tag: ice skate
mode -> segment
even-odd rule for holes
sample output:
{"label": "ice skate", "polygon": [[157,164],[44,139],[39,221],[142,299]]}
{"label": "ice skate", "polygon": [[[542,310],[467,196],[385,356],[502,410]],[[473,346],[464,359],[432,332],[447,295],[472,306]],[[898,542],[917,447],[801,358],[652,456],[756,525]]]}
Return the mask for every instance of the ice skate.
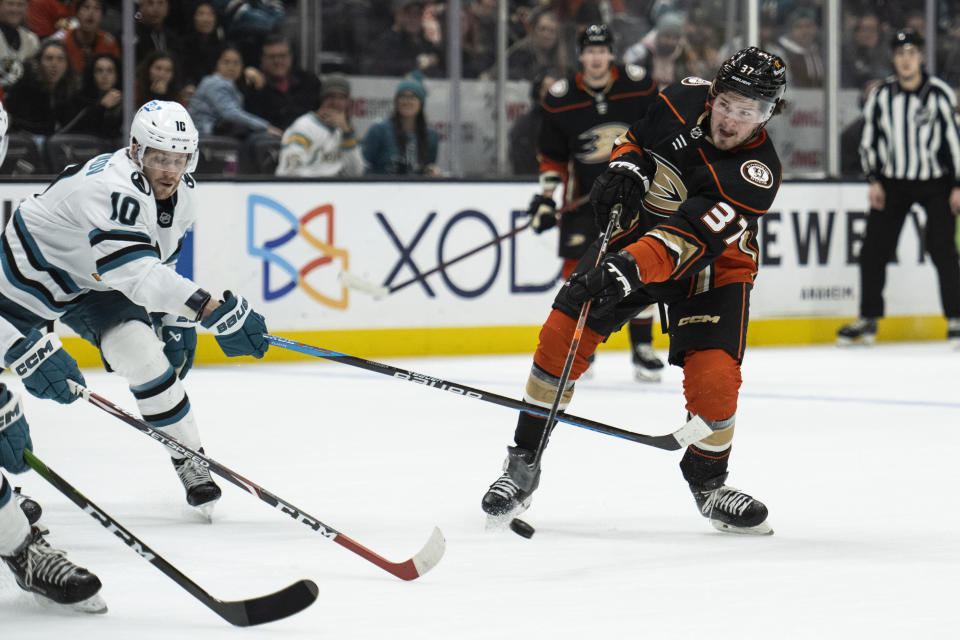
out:
{"label": "ice skate", "polygon": [[768,510],[763,503],[742,491],[724,484],[728,474],[724,473],[697,485],[689,486],[702,515],[710,520],[712,525],[719,531],[742,534],[763,535],[772,535],[773,531],[766,521]]}
{"label": "ice skate", "polygon": [[861,318],[840,328],[837,333],[837,344],[841,346],[848,346],[857,344],[870,345],[874,343],[877,330],[877,320],[874,318]]}
{"label": "ice skate", "polygon": [[634,379],[639,382],[660,382],[662,379],[662,372],[664,368],[664,364],[658,357],[649,343],[640,343],[633,346]]}
{"label": "ice skate", "polygon": [[502,528],[508,525],[511,520],[528,509],[532,500],[532,493],[536,488],[539,482],[539,470],[537,474],[532,490],[528,492],[521,489],[508,472],[511,455],[528,463],[532,461],[535,452],[517,447],[510,447],[511,453],[504,462],[502,475],[489,487],[482,500],[482,509],[487,515],[486,530],[492,530]]}
{"label": "ice skate", "polygon": [[[212,521],[212,514],[214,506],[221,496],[221,489],[213,482],[208,468],[189,458],[176,459],[171,458],[174,467],[185,489],[187,503],[198,510],[208,521]],[[198,451],[203,454],[203,448]]]}
{"label": "ice skate", "polygon": [[20,487],[13,487],[13,496],[26,517],[30,525],[36,526],[40,531],[41,535],[47,535],[50,531],[40,522],[42,514],[42,507],[38,502],[29,496],[23,494]]}
{"label": "ice skate", "polygon": [[960,350],[960,318],[948,318],[947,338],[948,342],[953,349]]}
{"label": "ice skate", "polygon": [[106,613],[107,606],[99,594],[102,585],[98,577],[87,570],[74,564],[67,559],[64,552],[49,545],[36,527],[31,527],[31,531],[26,541],[11,556],[3,556],[3,560],[13,573],[18,585],[24,590],[35,594],[42,603],[52,603],[87,613]]}

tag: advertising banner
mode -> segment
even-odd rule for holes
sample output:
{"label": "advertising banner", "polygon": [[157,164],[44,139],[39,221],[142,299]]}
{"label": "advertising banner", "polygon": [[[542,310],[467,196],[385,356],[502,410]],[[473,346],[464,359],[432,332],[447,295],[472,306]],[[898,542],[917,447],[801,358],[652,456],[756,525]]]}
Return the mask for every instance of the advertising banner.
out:
{"label": "advertising banner", "polygon": [[[388,287],[401,284],[450,259],[523,224],[526,205],[537,186],[523,183],[217,183],[199,185],[200,212],[194,235],[193,263],[181,269],[213,293],[228,289],[242,293],[269,318],[272,330],[334,330],[477,326],[496,327],[537,326],[546,318],[556,287],[560,265],[556,253],[556,230],[537,235],[528,230],[379,300],[344,286],[337,276],[344,269],[374,284]],[[859,298],[859,273],[856,262],[865,226],[866,187],[862,184],[784,183],[773,208],[762,217],[758,238],[761,264],[751,303],[751,318],[855,317]],[[907,217],[895,260],[887,269],[886,303],[888,315],[940,315],[935,272],[923,249],[924,212],[917,208]],[[36,184],[5,184],[1,211],[7,219],[21,197],[43,189]]]}

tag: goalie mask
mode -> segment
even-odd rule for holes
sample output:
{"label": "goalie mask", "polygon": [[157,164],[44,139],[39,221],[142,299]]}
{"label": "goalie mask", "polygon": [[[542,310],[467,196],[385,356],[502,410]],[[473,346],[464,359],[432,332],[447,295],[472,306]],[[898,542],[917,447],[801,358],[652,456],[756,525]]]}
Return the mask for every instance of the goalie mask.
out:
{"label": "goalie mask", "polygon": [[[159,164],[149,166],[166,171],[180,171],[186,173],[195,172],[198,161],[198,132],[187,110],[177,102],[153,100],[143,105],[136,114],[131,125],[130,134],[131,152],[133,143],[137,145],[136,154],[132,159],[143,169],[145,152],[149,148],[170,153],[163,154],[164,158]],[[183,154],[173,157],[169,154]]]}

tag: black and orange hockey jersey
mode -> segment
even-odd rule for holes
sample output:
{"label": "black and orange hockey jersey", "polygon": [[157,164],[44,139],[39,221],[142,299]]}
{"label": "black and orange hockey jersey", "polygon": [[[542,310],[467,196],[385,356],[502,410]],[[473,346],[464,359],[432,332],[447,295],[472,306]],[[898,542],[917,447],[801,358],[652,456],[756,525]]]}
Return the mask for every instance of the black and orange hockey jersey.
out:
{"label": "black and orange hockey jersey", "polygon": [[613,66],[609,85],[601,90],[592,90],[584,85],[581,73],[558,81],[550,88],[543,101],[545,114],[538,140],[538,152],[541,173],[552,171],[560,173],[564,185],[569,185],[571,164],[574,178],[572,186],[566,190],[566,202],[571,202],[589,193],[592,183],[605,169],[616,138],[627,130],[631,123],[637,121],[656,98],[656,85],[641,66]]}
{"label": "black and orange hockey jersey", "polygon": [[759,254],[756,239],[760,216],[772,206],[781,182],[781,164],[771,140],[763,128],[755,138],[744,145],[727,151],[717,149],[710,140],[709,103],[709,82],[699,78],[686,78],[665,89],[641,119],[633,124],[614,149],[611,159],[629,151],[638,151],[657,166],[640,215],[628,224],[648,229],[639,240],[625,247],[637,261],[643,281],[684,287],[678,294],[690,296],[733,282],[752,283],[757,273]]}

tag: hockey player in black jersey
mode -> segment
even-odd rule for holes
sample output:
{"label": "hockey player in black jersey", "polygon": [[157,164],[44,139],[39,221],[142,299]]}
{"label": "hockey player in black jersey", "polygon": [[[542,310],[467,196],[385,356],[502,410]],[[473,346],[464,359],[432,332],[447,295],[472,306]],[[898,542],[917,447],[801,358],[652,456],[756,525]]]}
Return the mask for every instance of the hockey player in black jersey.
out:
{"label": "hockey player in black jersey", "polygon": [[[565,200],[569,204],[588,194],[593,183],[605,168],[615,139],[643,114],[657,96],[657,85],[642,67],[634,65],[620,66],[613,64],[613,37],[606,25],[599,24],[588,27],[580,36],[578,44],[582,71],[556,82],[549,90],[542,104],[545,113],[538,140],[541,193],[534,196],[528,212],[533,229],[539,234],[557,224],[554,194],[559,186],[564,185]],[[591,205],[585,201],[581,206],[564,213],[560,221],[559,254],[564,261],[562,277],[566,279],[589,246],[602,230],[597,228]],[[653,306],[631,322],[629,331],[636,379],[640,381],[660,381],[663,364],[651,348],[653,311]]]}
{"label": "hockey player in black jersey", "polygon": [[[617,140],[609,165],[593,186],[590,197],[603,228],[615,205],[623,206],[606,256],[595,266],[600,243],[593,242],[555,299],[552,312],[543,326],[524,396],[527,401],[549,409],[554,400],[579,313],[587,300],[593,301],[559,409],[568,406],[575,382],[587,367],[587,360],[599,343],[642,308],[656,301],[669,305],[670,364],[683,367],[685,406],[689,419],[701,418],[714,433],[687,448],[679,465],[701,513],[720,531],[769,535],[766,507],[758,499],[725,484],[734,428],[748,320],[750,290],[758,269],[757,223],[773,202],[782,179],[779,159],[763,124],[782,108],[786,85],[784,61],[753,46],[738,52],[724,62],[713,82],[689,77],[663,91],[641,119]],[[540,469],[532,465],[545,427],[545,418],[521,412],[504,474],[492,485],[481,502],[485,513],[498,518],[512,517],[527,507],[539,481]]]}

